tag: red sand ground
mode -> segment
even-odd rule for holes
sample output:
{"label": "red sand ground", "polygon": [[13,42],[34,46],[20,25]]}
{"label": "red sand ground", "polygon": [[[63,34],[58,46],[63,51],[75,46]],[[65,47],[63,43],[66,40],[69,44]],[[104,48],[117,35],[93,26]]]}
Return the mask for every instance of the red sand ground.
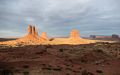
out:
{"label": "red sand ground", "polygon": [[25,72],[29,73],[31,75],[120,75],[120,43],[115,43],[111,44],[107,43],[95,43],[97,44],[93,44],[75,45],[41,45],[29,46],[13,48],[5,48],[0,49],[0,71],[1,75],[5,69],[6,70],[15,74],[13,75],[25,75]]}

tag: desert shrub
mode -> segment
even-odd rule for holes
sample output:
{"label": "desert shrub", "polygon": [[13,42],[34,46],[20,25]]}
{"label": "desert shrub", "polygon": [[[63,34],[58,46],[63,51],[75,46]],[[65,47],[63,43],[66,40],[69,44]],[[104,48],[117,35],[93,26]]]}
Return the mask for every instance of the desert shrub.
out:
{"label": "desert shrub", "polygon": [[52,67],[52,65],[48,65],[48,67]]}
{"label": "desert shrub", "polygon": [[70,68],[66,68],[66,70],[73,70]]}
{"label": "desert shrub", "polygon": [[75,73],[81,73],[81,71],[77,70],[78,71],[74,70],[72,71]]}
{"label": "desert shrub", "polygon": [[88,61],[84,58],[82,58],[80,59],[81,63],[87,63]]}
{"label": "desert shrub", "polygon": [[49,41],[53,41],[54,39],[55,38],[51,38],[50,40],[49,38]]}
{"label": "desert shrub", "polygon": [[29,75],[29,72],[23,72],[24,75]]}
{"label": "desert shrub", "polygon": [[46,66],[46,64],[42,64],[42,66]]}
{"label": "desert shrub", "polygon": [[40,45],[35,45],[34,48],[38,48],[39,46]]}
{"label": "desert shrub", "polygon": [[82,75],[95,75],[93,73],[86,71],[88,70],[83,70],[82,73]]}
{"label": "desert shrub", "polygon": [[37,52],[34,54],[43,54],[45,52]]}
{"label": "desert shrub", "polygon": [[21,71],[19,69],[15,69],[15,70],[13,71],[17,73]]}
{"label": "desert shrub", "polygon": [[120,73],[117,73],[117,72],[112,75],[120,75]]}
{"label": "desert shrub", "polygon": [[103,71],[101,70],[96,70],[97,73],[103,73]]}
{"label": "desert shrub", "polygon": [[50,68],[41,68],[44,70],[53,70]]}
{"label": "desert shrub", "polygon": [[52,48],[52,46],[50,45],[46,45],[46,50],[48,48]]}
{"label": "desert shrub", "polygon": [[68,73],[66,73],[66,75],[71,75]]}
{"label": "desert shrub", "polygon": [[96,49],[93,51],[100,53],[104,53],[102,49]]}
{"label": "desert shrub", "polygon": [[2,75],[13,75],[13,72],[10,70],[3,70],[2,73]]}
{"label": "desert shrub", "polygon": [[24,66],[22,67],[26,69],[30,67],[28,65],[24,65]]}
{"label": "desert shrub", "polygon": [[61,71],[63,69],[59,67],[60,68],[53,68],[54,71]]}
{"label": "desert shrub", "polygon": [[65,50],[63,49],[59,49],[59,52],[63,52]]}

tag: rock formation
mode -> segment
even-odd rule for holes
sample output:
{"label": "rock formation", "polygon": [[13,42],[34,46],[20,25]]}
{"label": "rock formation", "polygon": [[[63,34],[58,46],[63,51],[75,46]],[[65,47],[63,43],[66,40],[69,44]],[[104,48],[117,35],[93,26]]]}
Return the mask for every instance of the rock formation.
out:
{"label": "rock formation", "polygon": [[22,44],[23,45],[29,45],[34,44],[34,45],[38,44],[42,44],[40,43],[47,41],[48,38],[45,32],[43,32],[41,38],[38,34],[38,32],[35,26],[29,25],[28,27],[28,31],[27,35],[23,37],[16,40],[3,42],[0,42],[0,44],[14,45]]}
{"label": "rock formation", "polygon": [[33,26],[29,25],[28,28],[28,32],[27,36],[24,37],[19,39],[20,41],[30,43],[36,43],[34,44],[39,43],[41,43],[47,40],[46,39],[45,34],[44,33],[44,38],[40,37],[39,38],[38,32],[35,26]]}
{"label": "rock formation", "polygon": [[35,32],[36,30],[34,25],[32,28],[32,35],[35,36]]}
{"label": "rock formation", "polygon": [[30,24],[28,27],[28,35],[31,35],[32,33],[32,26]]}
{"label": "rock formation", "polygon": [[72,30],[70,34],[70,38],[75,40],[80,39],[80,36],[79,31],[74,29],[75,30]]}
{"label": "rock formation", "polygon": [[47,33],[46,32],[42,32],[41,37],[42,38],[46,40],[48,40]]}
{"label": "rock formation", "polygon": [[36,26],[32,26],[32,35],[34,36],[38,36],[38,32],[36,28],[34,27]]}
{"label": "rock formation", "polygon": [[35,35],[38,36],[39,36],[38,33],[38,31],[36,27],[35,30]]}
{"label": "rock formation", "polygon": [[36,28],[34,27],[36,26],[33,26],[29,25],[28,28],[28,35],[38,36],[38,32]]}
{"label": "rock formation", "polygon": [[[75,29],[70,32],[70,38],[54,38],[54,40],[50,41],[48,37],[47,36],[46,32],[42,32],[41,36],[38,35],[38,32],[35,26],[29,25],[28,27],[28,31],[27,35],[23,37],[16,40],[3,42],[0,42],[0,44],[15,45],[31,45],[46,44],[85,44],[98,42],[96,40],[92,40],[81,38],[80,35],[79,31]],[[99,39],[98,41],[100,42]],[[103,42],[102,40],[101,42]]]}

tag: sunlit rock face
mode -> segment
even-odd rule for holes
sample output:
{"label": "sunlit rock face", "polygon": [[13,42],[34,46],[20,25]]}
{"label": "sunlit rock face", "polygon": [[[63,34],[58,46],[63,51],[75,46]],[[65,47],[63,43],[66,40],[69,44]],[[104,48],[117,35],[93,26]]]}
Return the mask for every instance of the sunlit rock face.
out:
{"label": "sunlit rock face", "polygon": [[35,36],[39,36],[38,33],[38,31],[36,27],[35,29]]}
{"label": "sunlit rock face", "polygon": [[38,36],[38,32],[35,26],[33,26],[29,25],[28,28],[28,35]]}
{"label": "sunlit rock face", "polygon": [[70,37],[72,40],[76,40],[80,39],[80,34],[78,30],[75,29],[70,32]]}
{"label": "sunlit rock face", "polygon": [[42,38],[38,35],[38,31],[36,27],[34,26],[29,25],[28,28],[28,34],[24,37],[17,40],[20,41],[21,41],[28,44],[40,44],[45,41],[47,40],[43,38]]}
{"label": "sunlit rock face", "polygon": [[38,36],[38,32],[35,26],[33,26],[32,29],[32,35],[34,36]]}
{"label": "sunlit rock face", "polygon": [[28,35],[32,35],[32,26],[30,24],[28,27]]}
{"label": "sunlit rock face", "polygon": [[42,32],[41,37],[42,38],[46,40],[48,40],[48,37],[46,32]]}
{"label": "sunlit rock face", "polygon": [[29,25],[28,27],[28,31],[27,35],[23,37],[13,41],[1,42],[0,43],[1,44],[14,45],[12,44],[16,45],[17,44],[29,45],[33,44],[32,45],[42,44],[41,43],[46,41],[46,39],[48,39],[46,35],[46,33],[43,33],[41,38],[38,34],[37,28],[35,26]]}
{"label": "sunlit rock face", "polygon": [[[56,38],[52,39],[52,42],[51,40],[49,41],[44,42],[43,44],[50,44],[54,45],[65,44],[70,44],[74,45],[79,44],[84,44],[95,43],[97,41],[94,40],[84,39],[80,37],[80,35],[79,31],[74,29],[74,31],[73,29],[70,33],[70,37],[68,38]],[[42,35],[45,37],[45,34]]]}

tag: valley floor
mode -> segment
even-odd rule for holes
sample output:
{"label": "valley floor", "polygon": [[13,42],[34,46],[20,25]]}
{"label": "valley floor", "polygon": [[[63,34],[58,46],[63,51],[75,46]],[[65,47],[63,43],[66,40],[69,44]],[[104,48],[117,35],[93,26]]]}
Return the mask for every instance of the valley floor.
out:
{"label": "valley floor", "polygon": [[0,75],[120,75],[120,43],[93,43],[95,44],[90,44],[72,45],[36,45],[17,47],[10,47],[4,46],[6,47],[0,46]]}

